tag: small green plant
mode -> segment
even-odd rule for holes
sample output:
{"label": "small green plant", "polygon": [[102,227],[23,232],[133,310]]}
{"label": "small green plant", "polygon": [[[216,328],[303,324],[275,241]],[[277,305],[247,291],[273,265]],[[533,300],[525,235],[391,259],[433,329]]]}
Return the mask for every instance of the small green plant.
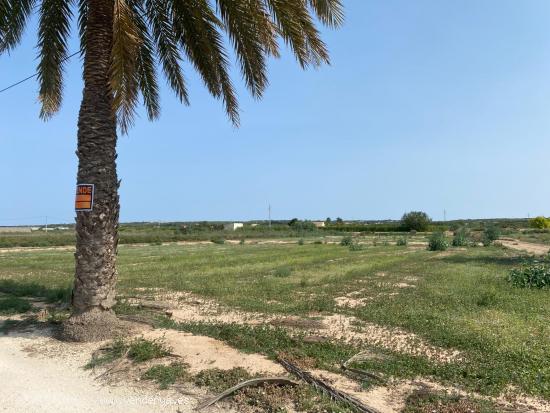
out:
{"label": "small green plant", "polygon": [[550,288],[550,264],[546,263],[534,263],[528,264],[520,268],[512,269],[509,274],[508,281],[516,287],[525,288],[536,288],[540,289],[545,288]]}
{"label": "small green plant", "polygon": [[142,338],[138,338],[129,343],[128,350],[128,358],[129,358],[136,362],[142,362],[157,358],[161,358],[170,354],[170,350],[161,339],[149,340]]}
{"label": "small green plant", "polygon": [[217,392],[224,390],[243,381],[250,379],[252,376],[247,371],[247,370],[241,367],[237,367],[229,370],[223,370],[215,368],[200,371],[195,377],[194,380],[195,385],[202,387],[206,387],[212,391]]}
{"label": "small green plant", "polygon": [[353,243],[353,238],[350,236],[345,236],[341,239],[340,244],[342,246],[348,246],[348,247],[352,245]]}
{"label": "small green plant", "polygon": [[119,338],[114,340],[110,345],[106,347],[100,355],[94,355],[90,361],[83,367],[86,369],[91,369],[111,362],[124,356],[128,348],[124,340]]}
{"label": "small green plant", "polygon": [[442,232],[433,232],[429,239],[428,248],[429,251],[446,251],[449,245],[444,233]]}
{"label": "small green plant", "polygon": [[225,244],[225,239],[220,237],[221,238],[212,238],[210,241],[215,244],[219,244],[220,245]]}
{"label": "small green plant", "polygon": [[290,276],[292,272],[292,267],[285,265],[286,266],[282,266],[275,269],[274,274],[277,278],[278,277],[282,278]]}
{"label": "small green plant", "polygon": [[302,238],[301,237],[298,241],[298,245],[304,245],[305,243],[304,239]]}
{"label": "small green plant", "polygon": [[401,237],[397,239],[396,244],[398,246],[407,246],[408,244],[408,238],[406,237]]}
{"label": "small green plant", "polygon": [[245,245],[245,239],[243,238],[239,241],[239,245]]}
{"label": "small green plant", "polygon": [[318,245],[322,245],[323,243],[323,241],[321,240],[315,240],[313,243],[313,244]]}
{"label": "small green plant", "polygon": [[455,231],[453,238],[452,243],[453,246],[458,247],[468,246],[470,243],[470,236],[469,232],[466,228],[462,227]]}
{"label": "small green plant", "polygon": [[362,245],[358,243],[353,243],[349,246],[349,250],[352,251],[359,251],[363,250],[363,245]]}
{"label": "small green plant", "polygon": [[172,384],[179,380],[187,380],[191,377],[187,370],[187,366],[181,363],[173,363],[169,365],[160,365],[154,366],[150,368],[144,373],[142,377],[143,379],[155,381],[159,385],[160,389],[166,389]]}

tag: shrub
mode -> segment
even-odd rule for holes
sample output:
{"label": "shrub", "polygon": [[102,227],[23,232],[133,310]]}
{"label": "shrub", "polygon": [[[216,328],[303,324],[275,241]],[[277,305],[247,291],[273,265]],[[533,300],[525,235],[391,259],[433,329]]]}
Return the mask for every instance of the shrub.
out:
{"label": "shrub", "polygon": [[0,314],[11,315],[11,314],[24,313],[29,311],[33,308],[31,304],[25,299],[13,296],[9,296],[5,298],[0,298]]}
{"label": "shrub", "polygon": [[510,283],[517,287],[524,288],[546,288],[550,287],[550,264],[546,263],[531,263],[519,268],[514,269],[509,273],[508,280]]}
{"label": "shrub", "polygon": [[353,238],[350,236],[345,236],[341,239],[340,244],[342,246],[351,246],[353,243]]}
{"label": "shrub", "polygon": [[419,211],[410,211],[412,212],[405,213],[402,218],[401,221],[403,228],[407,230],[424,231],[428,230],[431,220],[429,216],[425,212]]}
{"label": "shrub", "polygon": [[244,238],[239,241],[239,245],[245,245],[245,239]]}
{"label": "shrub", "polygon": [[290,276],[292,272],[292,268],[289,266],[282,266],[275,269],[274,274],[276,277],[280,277],[281,278]]}
{"label": "shrub", "polygon": [[305,243],[304,239],[302,238],[301,237],[298,241],[298,245],[304,245]]}
{"label": "shrub", "polygon": [[435,232],[430,236],[428,246],[428,250],[433,251],[446,251],[449,245],[444,233],[442,232]]}
{"label": "shrub", "polygon": [[313,243],[313,244],[318,245],[322,245],[323,243],[323,241],[319,240],[315,240]]}
{"label": "shrub", "polygon": [[489,246],[496,240],[500,237],[500,232],[498,228],[493,224],[490,224],[485,227],[482,241],[484,246]]}
{"label": "shrub", "polygon": [[462,227],[455,231],[454,236],[452,241],[452,245],[456,247],[467,246],[470,244],[470,236],[469,232],[466,228]]}
{"label": "shrub", "polygon": [[220,245],[225,243],[225,239],[223,238],[213,238],[212,237],[211,242],[216,244],[220,244]]}
{"label": "shrub", "polygon": [[408,238],[406,237],[402,237],[397,239],[396,244],[398,246],[407,246],[408,244]]}
{"label": "shrub", "polygon": [[359,251],[363,250],[363,245],[362,245],[358,243],[351,243],[353,244],[349,245],[349,250],[352,251]]}
{"label": "shrub", "polygon": [[166,347],[166,346],[162,340],[149,340],[142,338],[138,338],[129,343],[128,349],[128,357],[136,362],[142,362],[150,360],[156,358],[160,358],[166,356],[170,354],[170,349]]}
{"label": "shrub", "polygon": [[550,228],[550,219],[548,219],[542,216],[538,216],[532,219],[531,219],[529,223],[530,227],[537,229],[545,229]]}

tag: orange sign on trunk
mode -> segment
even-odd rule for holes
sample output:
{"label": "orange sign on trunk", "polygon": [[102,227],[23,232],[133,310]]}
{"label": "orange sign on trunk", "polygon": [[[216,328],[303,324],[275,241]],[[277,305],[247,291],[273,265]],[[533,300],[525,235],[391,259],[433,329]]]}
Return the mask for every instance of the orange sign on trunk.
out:
{"label": "orange sign on trunk", "polygon": [[78,211],[91,211],[93,207],[94,189],[94,184],[78,184],[76,189],[75,210]]}

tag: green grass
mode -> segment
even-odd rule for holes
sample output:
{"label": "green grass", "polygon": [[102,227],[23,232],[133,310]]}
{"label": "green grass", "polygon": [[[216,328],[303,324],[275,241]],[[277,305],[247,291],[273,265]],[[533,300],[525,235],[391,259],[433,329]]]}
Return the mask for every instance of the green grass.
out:
{"label": "green grass", "polygon": [[[550,399],[550,322],[550,291],[513,288],[507,281],[508,272],[522,261],[514,252],[493,247],[458,250],[451,248],[444,253],[393,246],[378,240],[377,245],[355,251],[333,244],[230,245],[205,245],[121,246],[119,260],[119,295],[148,294],[143,288],[187,291],[213,299],[229,307],[247,311],[306,316],[313,312],[328,314],[341,313],[366,321],[414,332],[430,344],[460,350],[464,356],[464,362],[437,364],[424,358],[392,353],[380,348],[371,349],[387,356],[370,361],[362,367],[388,376],[401,377],[430,376],[439,381],[494,395],[512,385],[527,393]],[[340,362],[363,348],[335,342],[316,344],[304,343],[300,336],[292,337],[283,329],[267,326],[247,326],[200,324],[178,324],[163,320],[164,326],[219,338],[244,351],[259,352],[274,357],[277,352],[289,352],[298,357],[312,359],[315,365],[325,368],[337,368]],[[73,259],[71,251],[4,252],[0,257],[0,291],[20,297],[28,296],[59,297],[66,293],[72,283]],[[361,308],[338,308],[333,299],[352,292],[359,298],[369,298]],[[413,283],[414,288],[396,288],[395,283]],[[417,241],[409,237],[410,244]]]}
{"label": "green grass", "polygon": [[187,366],[181,363],[172,363],[169,365],[158,365],[150,367],[143,375],[142,378],[147,380],[151,380],[157,383],[160,389],[165,389],[180,380],[184,380],[188,379],[189,375],[187,370]]}
{"label": "green grass", "polygon": [[10,315],[14,314],[23,313],[30,311],[33,307],[27,300],[12,296],[6,297],[0,297],[0,315]]}

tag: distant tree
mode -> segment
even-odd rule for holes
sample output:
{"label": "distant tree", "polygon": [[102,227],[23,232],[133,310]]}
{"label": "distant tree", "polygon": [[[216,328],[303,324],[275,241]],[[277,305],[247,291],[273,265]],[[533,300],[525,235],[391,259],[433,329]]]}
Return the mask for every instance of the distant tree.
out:
{"label": "distant tree", "polygon": [[490,224],[485,227],[483,237],[483,243],[486,247],[490,245],[500,237],[500,232],[499,228],[495,225],[494,224]]}
{"label": "distant tree", "polygon": [[410,211],[412,212],[405,213],[401,219],[401,223],[404,229],[408,230],[423,231],[427,231],[431,222],[431,218],[424,212],[420,211]]}
{"label": "distant tree", "polygon": [[338,224],[342,224],[344,223],[342,218],[338,217],[337,219],[336,217],[336,223]]}
{"label": "distant tree", "polygon": [[294,218],[292,219],[288,222],[289,227],[290,226],[294,226],[298,221],[298,219],[296,218]]}
{"label": "distant tree", "polygon": [[327,217],[325,221],[325,225],[330,225],[332,222],[331,218],[329,217]]}
{"label": "distant tree", "polygon": [[548,219],[542,216],[538,216],[535,218],[531,219],[529,223],[531,228],[541,229],[545,229],[550,228],[550,219]]}

